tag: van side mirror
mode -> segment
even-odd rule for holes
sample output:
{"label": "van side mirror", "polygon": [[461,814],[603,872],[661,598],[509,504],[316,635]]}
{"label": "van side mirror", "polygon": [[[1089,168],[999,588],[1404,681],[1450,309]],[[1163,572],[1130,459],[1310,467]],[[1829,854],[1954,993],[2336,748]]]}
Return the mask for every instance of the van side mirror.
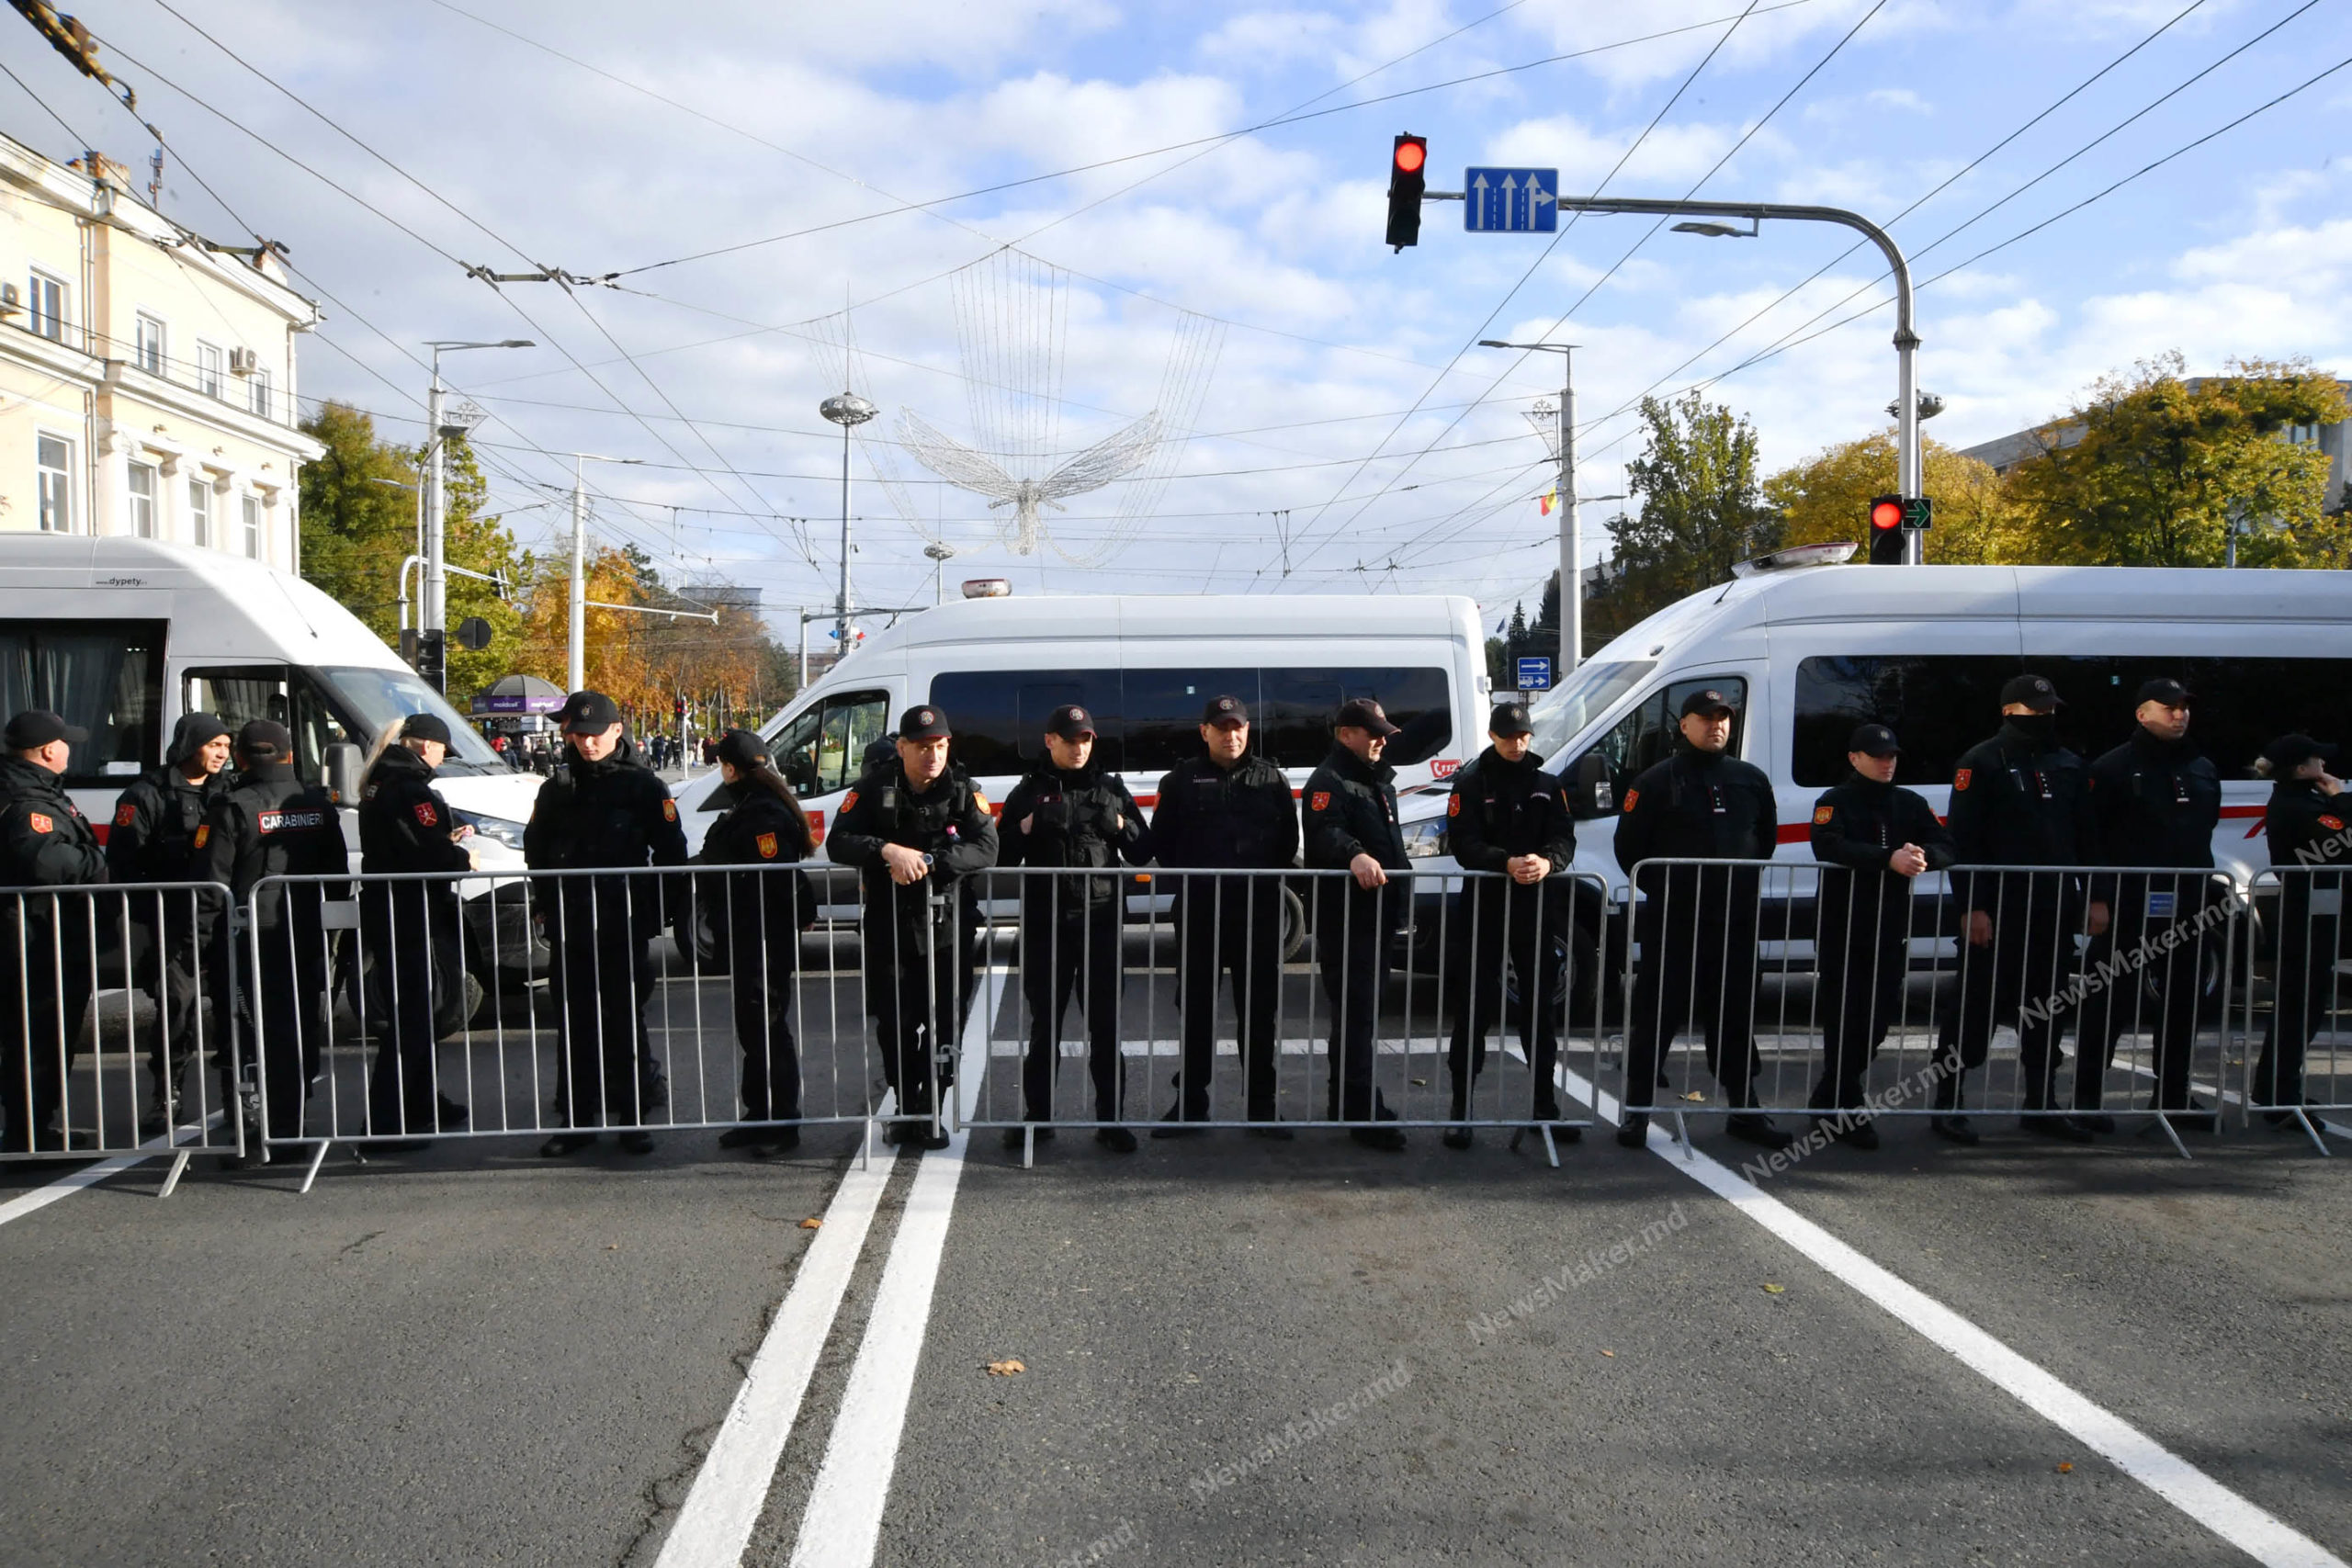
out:
{"label": "van side mirror", "polygon": [[322,783],[337,805],[356,807],[358,801],[361,783],[363,754],[357,746],[345,741],[325,746],[322,752]]}
{"label": "van side mirror", "polygon": [[1581,755],[1568,772],[1568,795],[1573,817],[1578,820],[1589,820],[1613,816],[1617,811],[1613,773],[1605,756],[1596,750]]}

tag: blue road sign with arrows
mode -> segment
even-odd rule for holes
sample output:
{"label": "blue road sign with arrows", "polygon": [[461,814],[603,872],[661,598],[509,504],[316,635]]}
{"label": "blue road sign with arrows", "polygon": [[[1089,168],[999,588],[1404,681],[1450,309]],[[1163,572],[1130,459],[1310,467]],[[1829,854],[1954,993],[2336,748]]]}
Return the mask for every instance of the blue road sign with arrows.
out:
{"label": "blue road sign with arrows", "polygon": [[1551,689],[1552,683],[1553,660],[1548,656],[1523,656],[1516,660],[1516,672],[1519,687],[1522,691],[1540,691]]}
{"label": "blue road sign with arrows", "polygon": [[1465,170],[1464,187],[1465,231],[1474,231],[1511,232],[1555,232],[1557,229],[1558,170],[1538,168],[1469,167]]}

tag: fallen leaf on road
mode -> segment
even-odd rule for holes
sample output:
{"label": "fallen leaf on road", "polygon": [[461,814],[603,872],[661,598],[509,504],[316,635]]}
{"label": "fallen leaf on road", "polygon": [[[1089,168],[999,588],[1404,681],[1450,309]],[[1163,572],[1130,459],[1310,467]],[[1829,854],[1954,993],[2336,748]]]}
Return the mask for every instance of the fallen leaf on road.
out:
{"label": "fallen leaf on road", "polygon": [[1785,1286],[1776,1283],[1768,1282],[1763,1284],[1762,1289],[1768,1293],[1778,1294],[1785,1292]]}
{"label": "fallen leaf on road", "polygon": [[1412,1078],[1408,1080],[1412,1086],[1419,1087],[1425,1087],[1429,1080],[1425,1078]]}
{"label": "fallen leaf on road", "polygon": [[1705,1099],[1703,1091],[1693,1090],[1683,1094],[1680,1098],[1687,1101],[1695,1102],[1703,1102]]}
{"label": "fallen leaf on road", "polygon": [[1015,1358],[990,1361],[986,1364],[986,1371],[991,1376],[1010,1376],[1025,1372],[1025,1364]]}
{"label": "fallen leaf on road", "polygon": [[823,1223],[821,1218],[815,1217],[805,1218],[798,1223],[798,1228],[814,1230],[820,1228]]}
{"label": "fallen leaf on road", "polygon": [[605,1250],[618,1250],[618,1244],[606,1244]]}
{"label": "fallen leaf on road", "polygon": [[1602,1349],[1599,1352],[1603,1356],[1614,1359],[1614,1354],[1613,1350]]}
{"label": "fallen leaf on road", "polygon": [[2059,1473],[2071,1473],[2074,1467],[2071,1461],[2060,1461],[2056,1467]]}

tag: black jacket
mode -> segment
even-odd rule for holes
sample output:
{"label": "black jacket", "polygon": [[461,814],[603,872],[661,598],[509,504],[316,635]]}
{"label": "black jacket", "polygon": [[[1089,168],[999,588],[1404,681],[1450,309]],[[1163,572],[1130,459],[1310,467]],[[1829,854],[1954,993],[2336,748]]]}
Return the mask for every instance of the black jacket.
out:
{"label": "black jacket", "polygon": [[[349,871],[348,852],[337,806],[324,789],[301,784],[288,761],[251,768],[210,805],[198,838],[206,875],[229,886],[234,900],[242,905],[263,878],[275,875],[339,875]],[[277,931],[291,926],[301,937],[314,937],[320,928],[320,903],[323,897],[343,896],[344,883],[278,886],[263,894],[254,917],[262,931]],[[313,942],[297,940],[298,956],[307,960],[314,954]]]}
{"label": "black jacket", "polygon": [[1822,875],[1818,896],[1825,931],[1858,901],[1866,908],[1873,895],[1883,916],[1875,928],[1893,935],[1908,931],[1907,905],[1916,880],[1888,869],[1893,852],[1908,842],[1922,850],[1929,872],[1943,871],[1956,863],[1952,836],[1923,797],[1910,790],[1854,774],[1816,800],[1810,832],[1815,857],[1827,866],[1845,867],[1852,875]]}
{"label": "black jacket", "polygon": [[182,770],[197,749],[187,744],[197,716],[184,715],[177,724],[164,763],[142,773],[118,799],[105,846],[111,880],[123,883],[202,881],[204,874],[194,840],[212,800],[227,792],[232,781],[225,771],[206,776],[200,784],[190,784]]}
{"label": "black jacket", "polygon": [[1285,869],[1296,863],[1300,841],[1299,812],[1283,772],[1261,755],[1247,754],[1227,770],[1203,753],[1177,766],[1160,780],[1150,828],[1150,844],[1159,864],[1173,869]]}
{"label": "black jacket", "polygon": [[[2339,868],[2352,859],[2352,791],[2331,797],[2321,793],[2316,781],[2290,779],[2276,781],[2266,810],[2265,828],[2271,864],[2284,872],[2301,872],[2309,868],[2330,868],[2282,877],[2289,900],[2301,902],[2312,889],[2338,890],[2343,879]],[[2330,841],[2337,845],[2335,855],[2325,853]]]}
{"label": "black jacket", "polygon": [[2141,727],[2127,742],[2100,756],[2089,766],[2087,786],[2097,863],[2113,866],[2135,865],[2212,869],[2212,837],[2221,816],[2222,788],[2217,767],[2188,740],[2166,742]]}
{"label": "black jacket", "polygon": [[1448,841],[1453,858],[1465,869],[1501,872],[1510,857],[1539,854],[1550,863],[1553,877],[1569,871],[1575,852],[1575,827],[1564,780],[1543,770],[1544,757],[1531,750],[1520,762],[1505,761],[1491,745],[1455,775],[1448,803]]}
{"label": "black jacket", "polygon": [[[108,881],[107,864],[94,830],[68,796],[58,774],[12,755],[0,755],[0,887],[48,887],[99,884]],[[31,946],[47,948],[52,938],[69,968],[76,968],[78,955],[88,953],[96,912],[85,899],[51,900],[34,897],[22,900],[28,942],[24,961],[35,966],[33,984],[39,984],[40,955]],[[19,899],[0,897],[0,937],[14,932]],[[0,961],[13,966],[18,960],[13,938],[0,953]]]}
{"label": "black jacket", "polygon": [[[1948,818],[1960,864],[2085,865],[2097,849],[2098,836],[2090,805],[2087,771],[2076,753],[2010,719],[1996,735],[1962,754],[1956,768]],[[1960,895],[1970,909],[1989,912],[2041,907],[2009,878],[1981,876],[1960,879]]]}
{"label": "black jacket", "polygon": [[1337,742],[1306,785],[1305,835],[1306,863],[1309,868],[1347,868],[1357,854],[1368,854],[1387,870],[1406,870],[1409,866],[1397,818],[1397,796],[1393,784],[1394,770],[1384,764],[1370,764]]}
{"label": "black jacket", "polygon": [[[1000,866],[1111,867],[1123,858],[1132,866],[1150,861],[1150,839],[1139,807],[1123,782],[1093,766],[1079,770],[1062,770],[1047,761],[1034,769],[1016,784],[1003,804],[999,825]],[[1117,899],[1121,886],[1117,877],[1021,878],[1023,902],[1039,912],[1074,913]],[[1057,897],[1048,895],[1047,883],[1057,884]]]}
{"label": "black jacket", "polygon": [[1679,742],[1675,755],[1639,774],[1626,792],[1612,846],[1621,867],[1630,873],[1640,862],[1656,858],[1768,860],[1773,855],[1778,835],[1777,809],[1770,781],[1760,769],[1726,754],[1707,752]]}
{"label": "black jacket", "polygon": [[865,914],[871,919],[891,910],[911,919],[926,906],[922,898],[900,897],[881,853],[886,843],[912,848],[934,857],[928,881],[944,889],[962,884],[967,901],[978,897],[974,874],[996,864],[999,852],[998,829],[985,797],[958,765],[951,761],[947,772],[919,795],[908,784],[902,761],[895,755],[865,773],[843,801],[824,845],[829,858],[835,863],[859,868],[865,894]]}
{"label": "black jacket", "polygon": [[[813,920],[817,898],[803,872],[784,869],[804,860],[814,847],[814,836],[806,812],[775,774],[744,776],[733,784],[721,784],[713,798],[723,805],[722,814],[710,825],[695,861],[697,864],[775,866],[777,870],[705,875],[697,879],[714,941],[730,950],[739,933],[745,946],[742,975],[762,973],[750,965],[762,964],[773,975],[779,958],[786,966],[797,963],[797,940],[806,918]],[[763,961],[752,955],[763,942],[773,956]]]}
{"label": "black jacket", "polygon": [[[689,858],[675,804],[662,780],[639,761],[634,746],[624,736],[609,758],[588,762],[569,747],[538,792],[524,835],[525,863],[533,870],[629,868],[684,865]],[[589,886],[594,886],[595,928],[605,932],[626,929],[635,940],[648,939],[662,926],[671,890],[647,877],[544,878],[535,892],[539,908],[555,915],[588,917]]]}
{"label": "black jacket", "polygon": [[471,856],[450,834],[455,825],[449,808],[434,786],[435,773],[417,753],[397,742],[380,756],[364,783],[356,813],[364,873],[463,872],[471,869]]}

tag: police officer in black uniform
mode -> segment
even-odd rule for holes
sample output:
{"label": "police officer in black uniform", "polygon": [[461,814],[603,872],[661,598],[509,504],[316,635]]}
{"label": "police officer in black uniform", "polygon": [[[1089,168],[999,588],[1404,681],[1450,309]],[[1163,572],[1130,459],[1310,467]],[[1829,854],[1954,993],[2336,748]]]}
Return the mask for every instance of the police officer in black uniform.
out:
{"label": "police officer in black uniform", "polygon": [[[1901,748],[1892,729],[1869,723],[1852,731],[1848,747],[1850,777],[1817,798],[1811,819],[1811,848],[1824,866],[1817,882],[1815,942],[1817,971],[1815,1014],[1824,1036],[1824,1068],[1811,1102],[1849,1111],[1863,1104],[1863,1083],[1871,1061],[1900,1012],[1913,929],[1915,877],[1950,867],[1957,858],[1951,836],[1923,796],[1894,784]],[[1880,1140],[1869,1119],[1855,1115],[1817,1118],[1817,1125],[1855,1147],[1876,1149]]]}
{"label": "police officer in black uniform", "polygon": [[[2188,738],[2191,694],[2179,681],[2161,677],[2143,682],[2135,698],[2139,727],[2129,740],[2094,761],[2087,776],[2097,864],[2182,867],[2182,875],[2143,874],[2097,878],[2090,888],[2086,924],[2095,936],[2084,961],[2092,973],[2113,972],[2117,978],[2086,996],[2078,1020],[2075,1105],[2084,1125],[2095,1132],[2113,1132],[2114,1121],[2100,1111],[2104,1079],[2121,1032],[2145,1028],[2154,1035],[2157,1085],[2152,1105],[2177,1128],[2208,1133],[2218,1129],[2214,1112],[2190,1099],[2189,1078],[2205,954],[2221,956],[2224,937],[2199,924],[2205,912],[2227,895],[2211,874],[2222,794],[2218,768]],[[2119,973],[2112,959],[2145,951],[2155,954],[2142,969]],[[2153,1006],[2145,998],[2152,986],[2160,996]]]}
{"label": "police officer in black uniform", "polygon": [[[226,986],[219,962],[201,962],[194,942],[203,897],[179,893],[130,898],[129,919],[142,946],[135,959],[134,982],[152,999],[159,1017],[148,1051],[153,1100],[139,1125],[142,1138],[160,1136],[173,1124],[182,1066],[208,1043],[214,1051],[228,1094],[222,1108],[234,1104],[226,1033]],[[232,747],[229,727],[213,713],[184,713],[175,724],[163,763],[142,773],[118,799],[106,845],[110,880],[119,884],[203,881],[194,840],[211,801],[231,787],[226,773]]]}
{"label": "police officer in black uniform", "polygon": [[[1755,868],[1654,867],[1637,877],[1636,938],[1642,951],[1626,1034],[1625,1104],[1616,1140],[1628,1148],[1645,1145],[1661,1055],[1677,1033],[1694,1025],[1703,1035],[1707,1060],[1732,1109],[1725,1131],[1766,1148],[1785,1148],[1794,1140],[1756,1110],[1753,1008],[1758,980],[1758,908],[1761,874]],[[1673,755],[1638,775],[1627,790],[1612,843],[1616,858],[1627,873],[1652,858],[1744,861],[1770,860],[1778,840],[1777,807],[1768,777],[1759,769],[1727,754],[1736,711],[1724,693],[1710,688],[1690,694],[1679,709],[1680,739]]]}
{"label": "police officer in black uniform", "polygon": [[[2058,873],[2009,872],[1955,875],[1953,896],[1965,919],[1958,947],[1961,974],[1941,1002],[1933,1131],[1953,1142],[1973,1145],[1979,1137],[1962,1111],[1963,1074],[1984,1064],[1996,1024],[2012,1021],[2019,1035],[2024,1128],[2063,1141],[2084,1143],[2091,1134],[2071,1116],[2052,1115],[2057,1039],[2064,1016],[2048,1010],[2072,975],[2071,938],[2083,914],[2079,877]],[[2055,737],[2056,689],[2045,677],[2021,673],[2001,688],[2003,724],[1996,735],[1962,754],[1956,768],[1948,818],[1960,865],[2074,866],[2086,864],[2098,841],[2090,809],[2087,770]]]}
{"label": "police officer in black uniform", "polygon": [[1161,867],[1176,872],[1172,922],[1177,942],[1182,1061],[1178,1106],[1158,1134],[1210,1117],[1216,998],[1220,973],[1230,973],[1245,1090],[1245,1115],[1261,1136],[1288,1139],[1277,1113],[1277,1021],[1284,908],[1281,877],[1213,874],[1243,870],[1283,871],[1295,864],[1300,840],[1298,807],[1282,770],[1250,750],[1250,719],[1241,698],[1223,694],[1206,704],[1200,725],[1203,754],[1181,763],[1159,781],[1150,829],[1153,855]]}
{"label": "police officer in black uniform", "polygon": [[[1565,972],[1552,955],[1570,936],[1567,874],[1575,852],[1574,823],[1563,780],[1544,771],[1544,758],[1532,750],[1532,728],[1525,705],[1510,700],[1495,705],[1489,719],[1490,746],[1455,775],[1447,807],[1449,844],[1453,857],[1465,870],[1501,873],[1506,880],[1469,879],[1453,912],[1448,942],[1454,1015],[1449,1058],[1453,1118],[1466,1119],[1474,1081],[1486,1062],[1486,1038],[1501,1012],[1505,957],[1516,980],[1514,1021],[1532,1066],[1533,1120],[1542,1124],[1559,1121],[1555,1079],[1565,998],[1560,994]],[[1474,1139],[1467,1124],[1448,1129],[1442,1141],[1450,1148],[1469,1148]],[[1562,1126],[1556,1135],[1575,1142],[1582,1129]]]}
{"label": "police officer in black uniform", "polygon": [[876,1019],[886,1080],[896,1095],[899,1116],[885,1134],[892,1143],[946,1147],[948,1137],[937,1125],[935,1089],[953,1084],[956,1043],[972,993],[978,927],[977,874],[997,863],[998,829],[987,799],[948,755],[952,731],[944,713],[924,704],[902,715],[894,757],[865,774],[844,800],[825,845],[830,860],[862,872],[861,938],[869,1005]]}
{"label": "police officer in black uniform", "polygon": [[[2310,1039],[2335,1010],[2337,961],[2341,949],[2342,874],[2331,868],[2352,855],[2352,815],[2344,805],[2344,784],[2328,768],[2339,749],[2293,732],[2267,743],[2256,770],[2274,781],[2264,820],[2271,864],[2281,875],[2273,1009],[2252,1082],[2254,1103],[2276,1108],[2305,1105],[2304,1056]],[[2271,1109],[2264,1114],[2272,1126],[2285,1125],[2296,1118],[2293,1110]]]}
{"label": "police officer in black uniform", "polygon": [[[1342,704],[1336,718],[1334,746],[1307,782],[1304,835],[1307,867],[1348,871],[1349,876],[1315,878],[1317,946],[1321,983],[1332,1012],[1331,1063],[1326,1111],[1330,1119],[1364,1122],[1395,1120],[1374,1082],[1375,1024],[1390,966],[1390,942],[1397,908],[1387,874],[1409,868],[1398,823],[1393,769],[1379,761],[1390,737],[1400,732],[1374,700],[1356,697]],[[1405,1134],[1395,1127],[1360,1126],[1350,1130],[1353,1140],[1385,1152],[1405,1148]]]}
{"label": "police officer in black uniform", "polygon": [[[344,897],[345,883],[278,884],[262,891],[252,916],[253,934],[236,946],[244,985],[241,1000],[250,1044],[244,1059],[259,1063],[270,1140],[284,1141],[327,1135],[333,1129],[306,1129],[305,1111],[326,1034],[330,958],[322,908],[326,899]],[[350,867],[337,805],[324,788],[302,784],[294,773],[292,739],[285,727],[268,719],[248,720],[234,739],[239,774],[232,789],[211,802],[197,841],[209,878],[226,885],[236,906],[245,906],[265,876],[343,876]],[[225,910],[215,910],[210,940],[218,940]]]}
{"label": "police officer in black uniform", "polygon": [[386,1152],[424,1147],[420,1135],[462,1128],[468,1109],[439,1089],[435,1048],[452,1002],[462,1007],[464,960],[459,885],[448,874],[471,870],[470,825],[458,823],[433,784],[452,739],[445,721],[433,714],[409,716],[364,780],[356,815],[364,874],[433,873],[442,880],[363,883],[361,903],[363,948],[369,962],[373,1015],[390,1037],[378,1050],[369,1085],[369,1131],[405,1140],[377,1146]]}
{"label": "police officer in black uniform", "polygon": [[96,919],[87,896],[34,891],[101,884],[108,880],[107,862],[95,832],[67,795],[62,782],[73,747],[87,741],[87,732],[47,710],[26,710],[7,721],[0,761],[0,886],[28,890],[0,897],[0,1104],[6,1111],[6,1147],[14,1152],[62,1151],[67,1131],[55,1123],[64,1100],[64,1079],[96,979],[90,962]]}
{"label": "police officer in black uniform", "polygon": [[[1023,1076],[1025,1121],[1050,1122],[1063,1017],[1076,990],[1086,1018],[1098,1142],[1118,1152],[1133,1152],[1136,1140],[1124,1126],[1124,1088],[1120,1045],[1121,939],[1125,899],[1119,876],[1089,875],[1021,878],[1022,982],[1032,1021]],[[1141,809],[1123,783],[1096,765],[1093,751],[1098,731],[1084,707],[1065,704],[1048,716],[1045,739],[1047,755],[1020,780],[1004,802],[999,828],[1000,866],[1098,868],[1144,864],[1151,856]],[[1018,1147],[1025,1136],[1021,1129],[1008,1128],[1005,1144]]]}
{"label": "police officer in black uniform", "polygon": [[740,1094],[743,1123],[720,1134],[721,1147],[745,1148],[762,1156],[797,1147],[801,1134],[796,1123],[801,1116],[802,1074],[790,1019],[804,914],[814,919],[814,893],[797,866],[815,847],[808,813],[774,765],[767,744],[753,731],[731,728],[719,738],[716,749],[724,811],[707,832],[697,863],[770,868],[699,876],[697,892],[726,953],[735,1032],[741,1055]]}
{"label": "police officer in black uniform", "polygon": [[[667,1089],[647,1036],[645,1012],[656,981],[647,945],[665,923],[666,879],[608,874],[541,879],[534,894],[554,954],[550,987],[560,1043],[556,1113],[566,1129],[542,1145],[542,1156],[560,1158],[594,1145],[596,1118],[620,1129],[619,1147],[634,1155],[651,1151],[654,1139],[641,1123],[667,1102]],[[567,752],[538,793],[525,834],[525,863],[536,871],[683,866],[688,855],[674,801],[662,780],[643,763],[623,730],[619,709],[605,693],[571,693],[558,716]]]}

